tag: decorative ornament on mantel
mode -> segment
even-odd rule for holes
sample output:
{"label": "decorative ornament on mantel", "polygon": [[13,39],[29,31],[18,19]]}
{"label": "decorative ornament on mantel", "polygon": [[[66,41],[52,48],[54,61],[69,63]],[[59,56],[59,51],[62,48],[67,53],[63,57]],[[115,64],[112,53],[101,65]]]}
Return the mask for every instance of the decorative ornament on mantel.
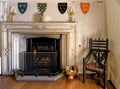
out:
{"label": "decorative ornament on mantel", "polygon": [[43,15],[47,7],[47,3],[37,3],[37,8],[39,12],[39,21],[42,22],[44,18],[44,15]]}
{"label": "decorative ornament on mantel", "polygon": [[13,7],[9,7],[9,11],[8,22],[14,22],[14,16],[16,13],[15,9]]}
{"label": "decorative ornament on mantel", "polygon": [[69,18],[69,22],[75,22],[75,16],[74,18],[75,13],[72,7],[71,6],[68,10]]}

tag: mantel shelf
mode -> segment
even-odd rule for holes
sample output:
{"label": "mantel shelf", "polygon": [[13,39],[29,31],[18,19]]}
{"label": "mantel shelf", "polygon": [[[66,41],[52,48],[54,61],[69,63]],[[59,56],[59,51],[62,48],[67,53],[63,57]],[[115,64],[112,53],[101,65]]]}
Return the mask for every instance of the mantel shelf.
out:
{"label": "mantel shelf", "polygon": [[17,32],[23,32],[21,33],[28,32],[37,32],[37,34],[39,30],[40,33],[46,32],[44,33],[53,33],[51,32],[56,33],[63,33],[74,32],[76,27],[76,23],[74,22],[75,23],[61,22],[43,22],[39,23],[29,22],[17,22],[11,23],[5,22],[7,23],[2,23],[2,31]]}
{"label": "mantel shelf", "polygon": [[74,22],[62,21],[47,21],[49,22],[46,21],[44,22],[4,22],[1,24],[52,24],[50,23],[54,24],[52,23],[57,24],[76,24],[78,22]]}

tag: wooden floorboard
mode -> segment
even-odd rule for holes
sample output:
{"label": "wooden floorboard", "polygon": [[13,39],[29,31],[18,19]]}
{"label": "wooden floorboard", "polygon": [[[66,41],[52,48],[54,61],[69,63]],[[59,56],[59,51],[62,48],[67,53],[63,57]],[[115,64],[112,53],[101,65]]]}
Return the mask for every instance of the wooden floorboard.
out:
{"label": "wooden floorboard", "polygon": [[[69,78],[63,77],[57,81],[53,82],[37,82],[39,81],[35,82],[36,81],[31,82],[19,81],[15,81],[14,77],[10,76],[0,76],[0,89],[103,89],[102,87],[96,84],[95,80],[94,80],[87,78],[87,82],[84,84],[83,85],[82,79],[82,75],[72,80],[67,79]],[[108,82],[108,89],[115,89],[114,86],[110,83],[112,82]]]}

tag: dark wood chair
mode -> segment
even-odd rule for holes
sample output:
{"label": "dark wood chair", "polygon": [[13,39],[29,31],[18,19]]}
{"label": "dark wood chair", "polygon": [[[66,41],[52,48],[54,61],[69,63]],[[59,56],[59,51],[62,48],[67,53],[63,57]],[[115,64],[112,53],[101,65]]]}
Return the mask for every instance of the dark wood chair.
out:
{"label": "dark wood chair", "polygon": [[[102,79],[104,84],[104,89],[107,89],[107,66],[108,66],[107,62],[108,52],[109,54],[108,45],[108,39],[103,39],[97,38],[99,39],[89,39],[89,51],[87,55],[85,55],[87,56],[83,58],[83,83],[87,82],[86,81],[86,77],[88,77],[87,74],[88,74],[87,71],[92,71],[89,73],[93,73],[97,75],[97,83],[100,84],[100,80]],[[92,62],[91,60],[92,57]]]}

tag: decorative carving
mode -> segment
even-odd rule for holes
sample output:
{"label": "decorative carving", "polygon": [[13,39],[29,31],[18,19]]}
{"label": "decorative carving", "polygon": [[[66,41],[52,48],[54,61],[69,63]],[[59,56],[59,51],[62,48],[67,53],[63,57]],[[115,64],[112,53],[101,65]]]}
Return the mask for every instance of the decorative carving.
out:
{"label": "decorative carving", "polygon": [[2,49],[4,50],[4,55],[7,56],[9,55],[9,50],[6,48]]}
{"label": "decorative carving", "polygon": [[33,25],[33,28],[31,28],[35,30],[38,29],[38,25]]}
{"label": "decorative carving", "polygon": [[42,28],[42,29],[46,29],[46,25],[44,24]]}

